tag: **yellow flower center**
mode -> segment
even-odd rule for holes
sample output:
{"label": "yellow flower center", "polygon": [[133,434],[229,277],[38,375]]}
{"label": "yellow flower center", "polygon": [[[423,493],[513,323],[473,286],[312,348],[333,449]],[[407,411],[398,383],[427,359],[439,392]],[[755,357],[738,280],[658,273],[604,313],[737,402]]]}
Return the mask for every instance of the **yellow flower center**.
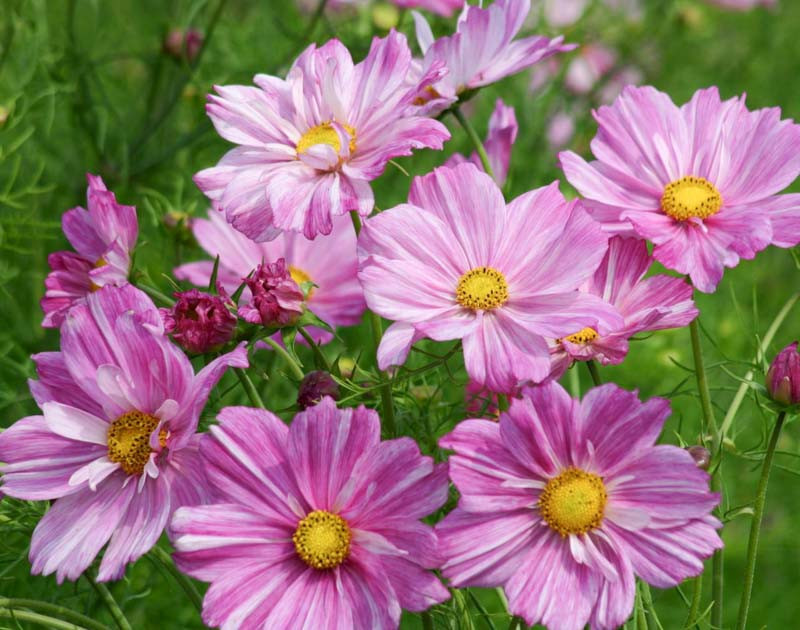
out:
{"label": "yellow flower center", "polygon": [[[298,155],[306,152],[313,146],[320,144],[326,144],[332,147],[338,155],[341,148],[339,135],[330,122],[325,122],[311,128],[305,132],[297,143],[296,148]],[[345,129],[350,136],[349,147],[350,154],[354,153],[356,149],[356,131],[352,126],[345,124],[340,125]]]}
{"label": "yellow flower center", "polygon": [[346,521],[339,516],[323,510],[314,510],[299,522],[296,530],[292,537],[296,550],[301,559],[310,567],[321,570],[335,568],[344,562],[349,555],[351,536],[351,531]]}
{"label": "yellow flower center", "polygon": [[718,190],[706,178],[687,176],[669,183],[665,188],[661,200],[661,206],[664,213],[676,220],[683,221],[693,217],[705,219],[717,213],[722,205],[722,198]]}
{"label": "yellow flower center", "polygon": [[575,344],[585,344],[595,340],[598,336],[597,332],[594,328],[586,327],[579,331],[564,338],[568,341]]}
{"label": "yellow flower center", "polygon": [[[141,475],[152,451],[149,442],[150,435],[159,423],[158,418],[138,411],[131,411],[124,414],[110,424],[107,435],[108,447],[108,457],[112,462],[119,463],[124,472],[130,475]],[[159,432],[159,442],[162,448],[166,447],[167,431],[162,428]]]}
{"label": "yellow flower center", "polygon": [[[312,279],[308,273],[302,269],[289,265],[289,272],[291,277],[301,288],[304,283],[312,282]],[[306,295],[306,299],[310,299],[314,291],[314,287],[311,287]]]}
{"label": "yellow flower center", "polygon": [[576,468],[570,467],[548,481],[539,499],[538,504],[543,520],[555,531],[564,536],[571,534],[583,534],[601,525],[607,500],[607,493],[601,477]]}
{"label": "yellow flower center", "polygon": [[429,85],[422,90],[414,100],[413,104],[417,106],[421,106],[432,100],[442,97],[436,89]]}
{"label": "yellow flower center", "polygon": [[461,276],[456,289],[456,300],[463,307],[473,309],[491,310],[504,304],[509,299],[508,287],[504,275],[499,271],[490,267],[479,267],[471,270]]}
{"label": "yellow flower center", "polygon": [[[94,263],[93,268],[99,268],[104,266],[108,263],[101,257]],[[90,292],[94,292],[100,289],[101,287],[90,280]]]}

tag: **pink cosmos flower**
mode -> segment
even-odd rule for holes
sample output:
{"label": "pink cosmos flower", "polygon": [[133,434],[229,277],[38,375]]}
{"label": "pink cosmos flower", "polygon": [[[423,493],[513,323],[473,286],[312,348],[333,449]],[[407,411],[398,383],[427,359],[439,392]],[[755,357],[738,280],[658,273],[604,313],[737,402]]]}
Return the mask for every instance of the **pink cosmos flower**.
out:
{"label": "pink cosmos flower", "polygon": [[135,207],[117,204],[114,193],[108,191],[100,176],[87,174],[88,185],[87,198],[88,210],[78,206],[65,212],[62,218],[62,229],[76,252],[63,251],[51,253],[47,259],[52,271],[45,280],[46,292],[40,303],[44,314],[43,327],[59,327],[70,307],[101,286],[126,284],[130,268],[130,254],[134,247],[138,236],[138,225]]}
{"label": "pink cosmos flower", "polygon": [[457,508],[436,526],[445,560],[442,571],[454,586],[504,587],[511,613],[522,616],[530,626],[540,622],[551,630],[582,630],[588,622],[593,630],[614,630],[623,624],[633,609],[636,576],[659,588],[671,587],[703,571],[703,560],[723,545],[715,530],[722,526],[710,513],[720,496],[708,490],[709,474],[698,468],[688,451],[671,445],[654,445],[669,411],[669,401],[657,397],[642,404],[635,394],[609,384],[590,390],[581,402],[574,400],[555,382],[528,389],[497,422],[477,419],[462,421],[439,445],[456,451],[449,459],[449,473],[461,496]]}
{"label": "pink cosmos flower", "polygon": [[621,363],[628,352],[628,339],[640,332],[682,327],[689,324],[699,313],[692,299],[693,288],[682,279],[664,275],[644,277],[652,262],[645,241],[633,238],[615,237],[610,240],[607,254],[594,274],[581,289],[600,298],[613,305],[625,319],[621,326],[601,335],[591,328],[585,328],[561,339],[552,340],[551,357],[553,364],[552,378],[560,378],[573,361],[597,360],[604,365]]}
{"label": "pink cosmos flower", "polygon": [[495,392],[507,393],[528,380],[540,381],[549,375],[549,354],[544,337],[561,337],[587,326],[599,326],[604,332],[622,324],[616,310],[595,296],[577,291],[578,286],[593,274],[607,250],[607,238],[577,202],[565,202],[557,183],[526,193],[507,205],[495,182],[469,162],[452,168],[442,167],[412,181],[409,203],[387,210],[365,222],[359,241],[360,278],[370,309],[395,322],[385,333],[377,353],[380,368],[403,362],[412,342],[423,336],[438,340],[462,339],[467,372],[471,379]]}
{"label": "pink cosmos flower", "polygon": [[579,20],[582,16],[588,4],[589,0],[544,0],[543,6],[544,16],[547,23],[556,28],[562,28],[570,26]]}
{"label": "pink cosmos flower", "polygon": [[423,106],[422,111],[432,115],[442,111],[457,101],[461,93],[487,85],[527,68],[556,53],[572,50],[576,46],[562,44],[563,36],[552,39],[537,35],[514,41],[530,9],[530,0],[497,0],[485,9],[472,5],[466,5],[459,19],[456,34],[434,40],[430,26],[420,14],[414,12],[417,40],[424,55],[420,72],[424,75],[443,63],[449,72],[430,86],[420,86],[416,103]]}
{"label": "pink cosmos flower", "polygon": [[392,3],[401,8],[420,8],[445,17],[449,17],[458,9],[465,5],[465,0],[391,0]]}
{"label": "pink cosmos flower", "polygon": [[398,628],[401,607],[418,612],[449,598],[449,593],[429,569],[438,566],[437,540],[433,529],[418,520],[441,507],[448,495],[446,466],[421,455],[415,442],[407,437],[381,442],[378,414],[363,407],[339,410],[328,396],[317,405],[297,415],[289,426],[268,411],[239,407],[225,408],[201,447],[207,466],[224,503],[179,509],[170,524],[175,533],[176,563],[186,574],[212,583],[204,598],[202,618],[207,625],[230,629],[306,627],[337,630]]}
{"label": "pink cosmos flower", "polygon": [[[299,285],[311,281],[315,286],[307,293],[305,303],[312,312],[332,326],[350,326],[359,323],[366,307],[361,286],[357,278],[356,238],[349,217],[334,218],[332,234],[319,236],[312,241],[299,234],[284,231],[276,240],[257,244],[230,226],[220,212],[210,211],[207,219],[193,219],[191,225],[193,233],[200,245],[213,257],[220,256],[218,278],[228,292],[233,293],[245,277],[262,262],[285,258],[291,276]],[[176,278],[187,280],[198,286],[208,286],[213,268],[213,262],[192,262],[174,269]],[[316,341],[326,343],[334,338],[330,332],[315,328],[312,333]],[[247,288],[240,299],[247,302],[251,297]]]}
{"label": "pink cosmos flower", "polygon": [[173,293],[177,300],[171,309],[159,308],[165,329],[181,347],[191,353],[204,353],[216,349],[231,340],[238,319],[228,309],[234,305],[222,286],[218,286],[220,295],[213,295],[194,289],[188,291]]}
{"label": "pink cosmos flower", "polygon": [[597,160],[589,163],[570,151],[559,155],[567,179],[587,200],[588,210],[611,231],[630,231],[655,243],[654,257],[667,267],[690,276],[693,283],[702,292],[713,292],[726,267],[735,267],[741,258],[749,259],[770,243],[786,246],[785,236],[775,233],[772,220],[797,224],[800,219],[800,204],[786,209],[787,200],[776,195],[800,174],[800,125],[781,119],[779,108],[747,111],[742,97],[721,101],[716,87],[697,91],[691,101],[678,109],[667,96],[651,87],[627,87],[611,107],[601,107],[595,114],[599,130],[591,145]]}
{"label": "pink cosmos flower", "polygon": [[199,454],[198,417],[211,390],[228,366],[248,367],[244,346],[216,359],[195,375],[187,357],[165,337],[159,313],[147,296],[129,284],[122,287],[104,287],[70,310],[62,327],[62,351],[34,355],[40,380],[30,382],[30,389],[43,414],[21,419],[0,434],[0,469],[4,494],[27,500],[56,500],[34,530],[30,550],[32,573],[47,575],[56,572],[57,581],[76,580],[108,542],[99,570],[99,581],[119,579],[128,565],[154,546],[176,507],[200,503],[208,498],[208,484]]}
{"label": "pink cosmos flower", "polygon": [[548,121],[545,134],[549,147],[554,150],[560,149],[568,145],[573,139],[575,132],[575,117],[571,114],[565,111],[558,111]]}
{"label": "pink cosmos flower", "polygon": [[[442,123],[412,114],[408,111],[418,86],[403,86],[411,64],[411,54],[404,36],[393,31],[383,39],[374,38],[367,58],[354,66],[348,50],[336,39],[318,48],[313,44],[296,59],[285,80],[266,75],[255,75],[256,86],[216,86],[218,95],[210,95],[207,111],[220,135],[240,146],[229,151],[216,166],[199,172],[194,178],[198,186],[225,214],[229,223],[255,241],[272,240],[282,230],[302,232],[309,238],[332,232],[334,218],[352,210],[366,217],[375,205],[369,182],[379,176],[390,158],[411,154],[413,148],[439,148],[451,136]],[[422,88],[438,77],[442,70],[434,68],[419,80]]]}
{"label": "pink cosmos flower", "polygon": [[[518,125],[513,107],[506,105],[499,97],[489,121],[489,128],[484,144],[494,176],[495,180],[499,186],[503,186],[506,180],[510,162],[512,148],[518,134]],[[457,153],[452,155],[446,162],[444,166],[452,166],[469,161],[483,171],[482,164],[477,152],[473,152],[468,159]]]}
{"label": "pink cosmos flower", "polygon": [[613,67],[616,62],[617,54],[614,50],[602,44],[589,44],[582,47],[577,55],[569,63],[564,80],[564,84],[567,89],[577,94],[588,94],[594,87]]}

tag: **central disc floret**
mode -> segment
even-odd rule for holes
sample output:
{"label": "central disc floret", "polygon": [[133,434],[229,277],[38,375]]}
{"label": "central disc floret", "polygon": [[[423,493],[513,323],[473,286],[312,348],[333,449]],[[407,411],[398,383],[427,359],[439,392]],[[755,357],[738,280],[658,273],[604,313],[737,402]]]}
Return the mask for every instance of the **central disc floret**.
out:
{"label": "central disc floret", "polygon": [[299,522],[296,530],[292,537],[296,550],[301,559],[309,566],[316,569],[329,569],[337,567],[345,561],[349,555],[351,536],[350,528],[345,520],[339,516],[323,510],[314,510]]}
{"label": "central disc floret", "polygon": [[540,496],[538,503],[543,520],[555,531],[564,536],[571,534],[583,534],[601,525],[607,500],[607,493],[602,478],[596,475],[572,467],[566,469],[556,477],[549,480]]}
{"label": "central disc floret", "polygon": [[[108,447],[108,457],[112,462],[119,463],[123,471],[130,475],[141,475],[152,451],[149,442],[150,435],[158,425],[159,421],[156,417],[137,411],[131,411],[122,415],[110,424],[107,435]],[[159,435],[161,446],[165,446],[166,432],[163,428]]]}
{"label": "central disc floret", "polygon": [[[307,272],[302,269],[290,265],[288,269],[291,277],[301,288],[304,283],[313,282],[311,276]],[[307,299],[310,299],[314,291],[314,287],[311,287],[306,296]]]}
{"label": "central disc floret", "polygon": [[664,213],[676,220],[683,221],[692,218],[705,219],[715,214],[720,210],[722,203],[722,198],[718,190],[706,178],[687,176],[669,183],[665,188],[661,200],[661,206]]}
{"label": "central disc floret", "polygon": [[[297,143],[296,150],[298,154],[304,153],[314,145],[322,144],[326,144],[332,147],[338,155],[341,148],[341,144],[339,135],[329,120],[328,121],[312,127],[305,132]],[[349,152],[354,154],[356,147],[356,131],[352,126],[345,124],[340,124],[350,136],[349,145]]]}
{"label": "central disc floret", "polygon": [[564,339],[575,344],[584,344],[589,343],[597,339],[598,335],[597,331],[594,328],[586,327],[575,333],[567,336]]}
{"label": "central disc floret", "polygon": [[504,275],[499,271],[490,267],[479,267],[471,270],[460,277],[456,290],[456,300],[463,307],[475,310],[490,310],[503,305],[509,299],[508,287]]}

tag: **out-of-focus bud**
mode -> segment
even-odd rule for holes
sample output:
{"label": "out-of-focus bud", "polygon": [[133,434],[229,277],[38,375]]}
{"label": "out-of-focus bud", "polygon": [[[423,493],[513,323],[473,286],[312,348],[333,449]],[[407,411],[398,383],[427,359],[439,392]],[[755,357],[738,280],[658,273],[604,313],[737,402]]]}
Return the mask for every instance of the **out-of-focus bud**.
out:
{"label": "out-of-focus bud", "polygon": [[1,105],[0,106],[0,128],[2,128],[6,122],[9,116],[9,110],[5,107]]}
{"label": "out-of-focus bud", "polygon": [[338,368],[340,373],[342,377],[347,379],[352,378],[356,366],[355,362],[352,358],[343,356],[339,358],[338,363]]}
{"label": "out-of-focus bud", "polygon": [[178,60],[185,58],[189,61],[194,61],[199,53],[203,43],[203,36],[201,32],[196,29],[190,29],[184,32],[181,28],[174,28],[169,31],[164,40],[163,45],[163,49],[166,54]]}
{"label": "out-of-focus bud", "polygon": [[186,33],[184,42],[186,55],[187,59],[191,62],[196,59],[203,45],[204,38],[201,32],[196,29],[189,29]]}
{"label": "out-of-focus bud", "polygon": [[565,112],[557,112],[550,120],[547,125],[546,136],[549,146],[554,150],[562,148],[568,145],[572,139],[575,131],[575,124],[574,117]]}
{"label": "out-of-focus bud", "polygon": [[766,387],[770,396],[774,401],[786,405],[792,405],[800,403],[800,355],[797,350],[798,342],[794,342],[783,349],[774,359],[766,375]]}
{"label": "out-of-focus bud", "polygon": [[218,348],[232,338],[237,319],[230,311],[228,307],[234,304],[219,286],[221,296],[213,295],[194,289],[184,292],[173,293],[178,302],[170,309],[160,309],[166,332],[171,334],[176,343],[191,353],[205,353]]}
{"label": "out-of-focus bud", "polygon": [[243,279],[252,292],[252,297],[249,303],[239,307],[238,313],[246,322],[272,327],[281,327],[293,324],[303,314],[303,307],[304,295],[298,284],[292,279],[284,258],[280,258],[274,263],[259,265],[252,277]]}
{"label": "out-of-focus bud", "polygon": [[324,371],[312,371],[304,377],[299,387],[297,401],[298,407],[302,410],[306,409],[319,403],[323,397],[328,396],[335,400],[339,399],[340,393],[338,385],[331,375]]}
{"label": "out-of-focus bud", "polygon": [[397,7],[393,5],[384,3],[380,3],[375,5],[372,11],[372,17],[374,25],[382,30],[389,30],[397,26],[399,19],[399,11]]}
{"label": "out-of-focus bud", "polygon": [[694,460],[697,467],[703,470],[708,470],[711,459],[711,454],[709,450],[702,446],[697,445],[686,448],[687,450]]}

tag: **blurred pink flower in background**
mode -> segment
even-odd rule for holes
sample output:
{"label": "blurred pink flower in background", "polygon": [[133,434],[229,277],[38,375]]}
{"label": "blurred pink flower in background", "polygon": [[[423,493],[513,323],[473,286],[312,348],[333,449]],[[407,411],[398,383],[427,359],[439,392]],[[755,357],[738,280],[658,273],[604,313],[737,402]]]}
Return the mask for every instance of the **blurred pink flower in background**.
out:
{"label": "blurred pink flower in background", "polygon": [[135,207],[117,203],[114,193],[108,191],[100,176],[87,174],[88,185],[87,196],[87,209],[76,207],[64,213],[62,217],[62,230],[76,252],[62,251],[52,253],[47,257],[51,270],[45,281],[46,292],[40,303],[45,314],[42,327],[59,327],[69,308],[84,299],[86,295],[106,285],[118,286],[127,283],[131,260],[131,253],[135,246],[138,235],[138,224]]}
{"label": "blurred pink flower in background", "polygon": [[550,25],[557,28],[569,27],[580,19],[589,3],[589,0],[544,0],[543,4],[544,18]]}
{"label": "blurred pink flower in background", "polygon": [[555,113],[550,119],[547,124],[546,133],[546,139],[551,150],[557,150],[565,147],[570,143],[574,136],[575,130],[575,117],[567,112],[561,111]]}
{"label": "blurred pink flower in background", "polygon": [[[503,186],[507,177],[511,156],[511,151],[518,132],[518,125],[513,107],[507,106],[499,97],[489,121],[489,126],[484,146],[496,181],[499,186]],[[453,166],[468,161],[483,171],[483,166],[477,152],[473,152],[467,159],[459,153],[454,154],[445,162],[445,166]]]}
{"label": "blurred pink flower in background", "polygon": [[778,0],[706,0],[707,3],[723,8],[738,10],[749,10],[760,6],[773,8],[778,6]]}
{"label": "blurred pink flower in background", "polygon": [[581,46],[568,64],[564,82],[566,88],[576,94],[588,94],[595,86],[615,64],[617,57],[616,51],[602,44],[595,43]]}

